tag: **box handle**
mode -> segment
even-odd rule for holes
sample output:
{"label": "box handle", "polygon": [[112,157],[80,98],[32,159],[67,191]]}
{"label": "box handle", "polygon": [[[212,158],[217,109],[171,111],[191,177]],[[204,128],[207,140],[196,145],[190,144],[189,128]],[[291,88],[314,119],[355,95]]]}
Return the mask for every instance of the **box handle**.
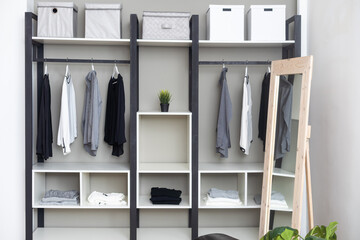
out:
{"label": "box handle", "polygon": [[264,8],[264,11],[273,11],[273,8]]}
{"label": "box handle", "polygon": [[52,11],[55,15],[58,11],[57,8],[53,8]]}
{"label": "box handle", "polygon": [[223,8],[223,11],[232,11],[232,9],[230,8]]}
{"label": "box handle", "polygon": [[172,29],[173,28],[171,24],[167,24],[165,23],[161,25],[161,28],[164,29]]}

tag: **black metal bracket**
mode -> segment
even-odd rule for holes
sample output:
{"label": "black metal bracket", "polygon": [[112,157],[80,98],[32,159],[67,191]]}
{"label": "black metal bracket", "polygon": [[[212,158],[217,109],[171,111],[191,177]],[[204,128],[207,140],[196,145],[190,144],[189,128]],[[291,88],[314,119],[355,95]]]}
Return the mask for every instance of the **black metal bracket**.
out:
{"label": "black metal bracket", "polygon": [[67,59],[55,58],[35,58],[34,57],[33,62],[44,63],[44,62],[61,63],[95,63],[114,64],[114,63],[121,64],[130,64],[130,60],[118,60],[100,59],[73,59],[65,58]]}

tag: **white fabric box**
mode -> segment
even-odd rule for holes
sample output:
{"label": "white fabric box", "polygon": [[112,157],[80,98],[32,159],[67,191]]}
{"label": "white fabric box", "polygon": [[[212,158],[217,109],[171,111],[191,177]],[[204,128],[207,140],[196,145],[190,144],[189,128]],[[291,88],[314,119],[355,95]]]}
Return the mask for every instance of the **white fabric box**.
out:
{"label": "white fabric box", "polygon": [[207,39],[213,41],[244,41],[244,5],[210,5],[206,15],[207,21]]}
{"label": "white fabric box", "polygon": [[186,12],[157,12],[143,11],[143,39],[151,39],[155,40],[159,39],[164,40],[190,40],[190,30],[189,23],[191,14]]}
{"label": "white fabric box", "polygon": [[121,38],[121,11],[122,7],[121,4],[85,4],[85,38],[98,38],[117,39]]}
{"label": "white fabric box", "polygon": [[76,5],[72,2],[39,2],[37,6],[38,8],[38,20],[37,37],[64,37],[71,38],[76,37],[77,33],[77,14],[78,10]]}
{"label": "white fabric box", "polygon": [[285,39],[286,9],[286,5],[251,5],[249,10],[247,14],[248,26],[248,39],[254,41],[284,41]]}

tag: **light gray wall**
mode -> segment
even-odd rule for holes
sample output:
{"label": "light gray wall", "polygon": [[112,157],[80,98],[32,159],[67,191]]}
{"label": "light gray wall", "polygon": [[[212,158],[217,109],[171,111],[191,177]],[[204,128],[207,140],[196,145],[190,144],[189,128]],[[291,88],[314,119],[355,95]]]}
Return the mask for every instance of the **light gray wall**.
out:
{"label": "light gray wall", "polygon": [[360,83],[358,79],[358,71],[360,64],[360,45],[360,33],[358,29],[360,2],[356,0],[351,0],[344,2],[333,0],[309,1],[309,54],[314,54],[314,72],[312,86],[310,121],[312,125],[312,135],[310,152],[312,172],[315,219],[316,224],[327,224],[332,221],[339,221],[339,239],[358,239],[359,215],[359,204],[360,194],[358,181],[360,165],[358,152],[360,131],[359,124],[360,114],[359,107],[360,97],[359,93]]}

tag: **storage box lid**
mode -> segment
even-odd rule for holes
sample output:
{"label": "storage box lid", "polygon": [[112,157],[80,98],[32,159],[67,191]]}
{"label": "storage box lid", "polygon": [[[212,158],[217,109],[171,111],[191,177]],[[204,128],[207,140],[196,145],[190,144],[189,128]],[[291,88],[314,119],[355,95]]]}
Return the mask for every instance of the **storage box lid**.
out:
{"label": "storage box lid", "polygon": [[254,9],[259,9],[272,8],[281,9],[285,9],[286,7],[286,5],[251,5],[249,10]]}
{"label": "storage box lid", "polygon": [[121,10],[122,8],[122,4],[98,4],[90,3],[86,3],[85,6],[85,10]]}
{"label": "storage box lid", "polygon": [[47,7],[51,8],[49,7],[55,8],[53,7],[60,8],[73,8],[77,13],[78,11],[78,9],[76,5],[72,2],[38,2],[37,6],[39,7],[37,8],[42,7]]}
{"label": "storage box lid", "polygon": [[162,12],[148,11],[144,11],[143,13],[143,17],[171,17],[186,18],[190,18],[191,14],[190,12]]}
{"label": "storage box lid", "polygon": [[243,9],[244,7],[244,5],[211,5],[213,4],[209,5],[209,9],[212,8],[216,9],[221,8],[221,9],[224,8],[238,8]]}

